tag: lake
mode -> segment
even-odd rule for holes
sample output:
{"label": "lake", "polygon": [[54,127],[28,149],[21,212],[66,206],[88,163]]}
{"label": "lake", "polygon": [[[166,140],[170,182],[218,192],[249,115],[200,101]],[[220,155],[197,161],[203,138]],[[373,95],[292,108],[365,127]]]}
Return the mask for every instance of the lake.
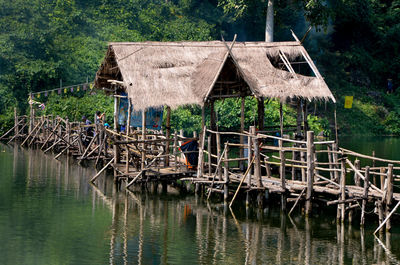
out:
{"label": "lake", "polygon": [[[397,264],[400,259],[400,244],[396,244],[400,238],[400,226],[393,221],[393,233],[376,238],[372,234],[377,224],[367,217],[367,227],[360,231],[357,217],[352,225],[336,225],[335,213],[320,210],[308,221],[298,211],[290,217],[280,214],[279,207],[270,205],[262,211],[237,206],[231,211],[218,204],[208,204],[202,197],[182,194],[170,186],[165,194],[161,188],[130,192],[116,190],[111,177],[101,176],[95,187],[87,182],[97,172],[91,167],[79,167],[76,160],[64,157],[61,161],[55,160],[52,154],[45,154],[41,151],[21,148],[17,145],[9,146],[0,144],[0,237],[3,241],[0,247],[0,264],[323,264]],[[369,155],[375,149],[377,156],[395,159],[400,159],[400,139],[387,137],[378,138],[355,137],[340,139],[340,145]]]}

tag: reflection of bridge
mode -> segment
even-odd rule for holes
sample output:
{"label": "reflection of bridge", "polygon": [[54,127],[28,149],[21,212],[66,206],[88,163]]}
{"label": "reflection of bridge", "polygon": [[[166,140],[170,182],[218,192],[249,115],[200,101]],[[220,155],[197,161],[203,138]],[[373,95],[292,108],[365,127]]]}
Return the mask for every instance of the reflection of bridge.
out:
{"label": "reflection of bridge", "polygon": [[[138,264],[157,263],[165,264],[188,260],[192,263],[207,264],[216,264],[220,263],[229,264],[286,264],[293,263],[316,264],[344,264],[350,262],[354,264],[383,263],[398,263],[396,257],[391,253],[390,234],[386,233],[386,241],[381,237],[375,237],[373,248],[369,247],[368,241],[372,239],[370,234],[366,235],[364,229],[355,230],[350,226],[346,230],[344,225],[333,225],[322,222],[312,222],[309,218],[303,221],[299,218],[293,219],[289,217],[269,209],[274,218],[264,218],[265,221],[237,220],[232,211],[232,217],[217,207],[201,203],[197,197],[189,197],[189,199],[160,199],[158,194],[126,191],[120,199],[105,196],[100,189],[95,188],[98,197],[111,202],[112,218],[110,250],[110,264],[120,263],[128,264],[133,262]],[[281,222],[273,224],[279,217]]]}
{"label": "reflection of bridge", "polygon": [[[342,148],[338,148],[334,141],[314,141],[313,132],[308,132],[307,141],[287,139],[256,132],[252,126],[248,132],[240,133],[219,132],[206,129],[197,137],[188,138],[175,132],[170,135],[148,130],[134,131],[126,133],[119,133],[99,125],[84,125],[78,122],[70,122],[59,117],[43,116],[31,120],[31,126],[26,125],[26,117],[15,117],[14,137],[8,137],[9,141],[18,139],[22,141],[21,145],[38,146],[45,152],[52,150],[57,151],[56,159],[64,153],[74,156],[81,162],[85,160],[93,160],[95,164],[104,163],[105,165],[90,181],[95,182],[104,170],[112,166],[116,183],[123,183],[128,188],[135,184],[142,185],[151,182],[162,183],[165,190],[168,184],[182,185],[182,182],[192,183],[196,192],[206,189],[209,198],[211,194],[222,194],[225,203],[233,203],[237,196],[246,198],[246,203],[255,202],[262,207],[265,193],[280,195],[282,210],[286,210],[286,204],[293,203],[291,211],[298,205],[305,205],[305,215],[311,214],[313,202],[323,202],[327,205],[337,205],[337,218],[344,222],[346,216],[351,223],[358,209],[361,214],[361,225],[365,221],[366,211],[375,207],[381,226],[385,223],[387,231],[391,228],[390,217],[400,204],[392,208],[395,201],[400,201],[400,194],[393,191],[394,181],[399,178],[394,172],[400,168],[392,166],[400,162],[360,154]],[[181,152],[179,148],[182,143],[190,140],[199,141],[199,149]],[[184,159],[186,155],[195,153],[198,158],[197,168],[188,165]],[[216,143],[216,150],[211,150],[213,137]],[[243,149],[247,150],[248,156],[244,156]],[[248,144],[240,144],[244,138]],[[30,127],[29,132],[25,131],[25,127]],[[223,146],[222,139],[227,140]]]}
{"label": "reflection of bridge", "polygon": [[[87,198],[92,192],[93,210],[107,207],[111,213],[111,226],[106,236],[110,241],[109,264],[141,264],[158,263],[167,264],[182,261],[204,264],[244,264],[291,264],[295,263],[314,264],[367,264],[398,263],[397,258],[392,254],[391,235],[386,232],[386,237],[378,236],[372,245],[373,237],[369,231],[359,230],[351,226],[338,225],[332,224],[329,218],[324,216],[313,219],[302,219],[300,215],[291,218],[268,206],[264,214],[258,215],[256,220],[249,209],[248,217],[240,216],[236,219],[235,215],[225,208],[202,202],[201,198],[196,196],[179,196],[171,186],[166,192],[155,182],[148,184],[150,192],[142,192],[138,186],[132,187],[132,190],[121,191],[117,190],[112,178],[102,177],[97,180],[95,185],[89,185],[84,177],[94,173],[93,168],[72,166],[66,161],[53,163],[47,156],[38,155],[38,150],[28,149],[28,169],[27,185],[33,187],[54,178],[55,187],[61,190],[75,190],[77,199]],[[21,154],[18,145],[14,145],[14,158]]]}

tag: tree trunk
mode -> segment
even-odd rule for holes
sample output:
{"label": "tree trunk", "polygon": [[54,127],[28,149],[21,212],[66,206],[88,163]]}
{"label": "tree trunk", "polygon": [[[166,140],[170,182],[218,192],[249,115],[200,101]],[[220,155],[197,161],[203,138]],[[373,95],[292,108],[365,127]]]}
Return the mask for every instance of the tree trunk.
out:
{"label": "tree trunk", "polygon": [[265,40],[267,42],[272,42],[274,41],[273,37],[274,27],[274,0],[268,0],[267,14],[266,19]]}

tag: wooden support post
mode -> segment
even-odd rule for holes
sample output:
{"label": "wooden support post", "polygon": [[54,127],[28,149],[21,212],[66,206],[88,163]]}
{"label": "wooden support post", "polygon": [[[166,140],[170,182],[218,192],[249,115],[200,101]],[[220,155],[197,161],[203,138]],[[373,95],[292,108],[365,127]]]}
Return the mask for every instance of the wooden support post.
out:
{"label": "wooden support post", "polygon": [[[361,185],[361,183],[360,178],[358,174],[354,173],[354,181],[355,185],[360,187]],[[358,170],[360,170],[361,166],[360,165],[360,160],[356,159],[354,163],[355,168]]]}
{"label": "wooden support post", "polygon": [[333,153],[331,153],[332,149],[331,145],[328,144],[327,146],[328,154],[327,152],[329,165],[330,173],[329,171],[330,175],[330,179],[333,180],[334,178],[334,172],[331,170],[335,167],[332,165],[333,161]]}
{"label": "wooden support post", "polygon": [[[392,203],[393,199],[393,164],[389,164],[388,166],[387,175],[387,189],[385,207],[385,217],[387,218],[390,212],[390,207]],[[390,231],[391,229],[391,224],[390,217],[386,222],[386,231]]]}
{"label": "wooden support post", "polygon": [[208,160],[208,173],[210,177],[212,173],[212,167],[211,150],[211,136],[212,135],[208,136],[207,140],[207,144]]}
{"label": "wooden support post", "polygon": [[[210,106],[210,129],[213,131],[217,131],[216,118],[215,108],[214,103],[215,103],[214,100],[211,100],[209,104]],[[216,143],[216,136],[215,134],[211,134],[211,154],[215,155],[217,154]],[[213,157],[211,158],[213,162],[212,163],[216,164],[218,159],[217,159]]]}
{"label": "wooden support post", "polygon": [[250,130],[253,137],[253,141],[254,157],[255,157],[254,164],[254,175],[255,179],[257,182],[257,187],[260,189],[258,193],[257,198],[257,204],[259,208],[263,208],[263,192],[261,189],[263,187],[262,182],[261,170],[259,141],[257,137],[256,138],[255,128],[253,125]]}
{"label": "wooden support post", "polygon": [[32,104],[31,100],[33,100],[33,96],[31,92],[29,97],[30,101],[30,103],[29,101],[30,107],[30,115],[29,119],[30,117],[29,124],[28,133],[32,133],[31,132],[34,126],[34,115],[33,102]]}
{"label": "wooden support post", "polygon": [[19,128],[19,123],[17,114],[17,110],[14,106],[14,136],[18,136]]}
{"label": "wooden support post", "polygon": [[282,102],[280,102],[280,110],[279,108],[280,112],[280,137],[284,138],[283,137],[283,109]]}
{"label": "wooden support post", "polygon": [[[65,125],[66,123],[66,134],[68,146],[71,142],[71,136],[70,123],[68,117],[66,117],[65,121],[66,119]],[[69,148],[65,151],[67,151],[67,155],[71,154],[70,153],[70,148]]]}
{"label": "wooden support post", "polygon": [[[198,161],[197,174],[197,178],[199,178],[203,177],[204,167],[204,145],[206,132],[206,128],[205,125],[202,129],[202,132],[200,136],[199,150]],[[196,184],[196,191],[198,191],[198,184]]]}
{"label": "wooden support post", "polygon": [[[118,132],[118,123],[119,105],[119,99],[118,97],[114,97],[114,126],[113,128],[115,132]],[[113,160],[115,164],[119,163],[120,161],[120,148],[118,145],[114,144],[113,146],[114,152],[114,158]]]}
{"label": "wooden support post", "polygon": [[[245,97],[241,97],[241,110],[240,129],[240,133],[244,134],[245,118]],[[243,148],[244,142],[244,137],[242,134],[240,137],[240,143],[241,145],[239,149],[239,158],[244,158],[244,146]],[[244,165],[243,161],[239,161],[239,167],[242,172],[244,169]]]}
{"label": "wooden support post", "polygon": [[[373,178],[373,183],[376,187],[377,185],[376,176],[374,174],[372,178]],[[375,167],[375,163],[376,163],[374,159],[372,161],[372,167]],[[372,153],[372,157],[375,157],[375,150],[373,150]]]}
{"label": "wooden support post", "polygon": [[302,124],[302,111],[301,106],[302,100],[299,98],[297,98],[297,112],[296,123],[297,121],[296,132],[297,136],[300,137],[302,133],[301,134]]}
{"label": "wooden support post", "polygon": [[[291,179],[294,180],[295,180],[295,167],[292,166],[291,169]],[[292,151],[292,160],[295,161],[296,161],[296,152],[294,151]],[[297,165],[297,163],[293,162],[292,163],[293,165]]]}
{"label": "wooden support post", "polygon": [[[332,154],[332,158],[334,165],[335,163],[334,168],[336,169],[340,168],[336,165],[338,162],[338,154],[336,152],[338,151],[338,147],[336,143],[333,143],[332,145],[332,149],[334,152]],[[338,184],[339,182],[339,172],[335,170],[334,173],[334,182],[335,180]]]}
{"label": "wooden support post", "polygon": [[132,107],[130,98],[128,98],[128,115],[127,119],[126,134],[127,135],[129,136],[130,135],[131,119],[131,111]]}
{"label": "wooden support post", "polygon": [[228,152],[229,154],[229,147],[228,143],[225,143],[225,147],[224,160],[225,158],[224,167],[224,203],[226,203],[228,202],[229,190],[229,163],[228,161],[229,157]]}
{"label": "wooden support post", "polygon": [[142,138],[143,142],[142,146],[141,161],[141,169],[143,170],[145,168],[146,152],[146,146],[145,142],[146,138],[146,111],[144,108],[142,111]]}
{"label": "wooden support post", "polygon": [[386,173],[386,169],[382,167],[380,169],[381,176],[380,174],[380,188],[383,192],[384,189],[385,183],[385,178],[386,178],[384,174]]}
{"label": "wooden support post", "polygon": [[[302,182],[306,182],[307,181],[306,170],[303,168],[301,168],[301,178]],[[306,162],[306,153],[302,151],[300,153],[300,158],[301,162]],[[304,165],[304,163],[300,163],[303,165]]]}
{"label": "wooden support post", "polygon": [[306,132],[308,132],[308,122],[307,118],[308,114],[307,105],[307,103],[304,99],[303,110],[303,126],[304,134],[306,137]]}
{"label": "wooden support post", "polygon": [[[221,138],[220,140],[221,136],[220,133],[217,132],[216,135],[216,142],[217,150],[218,162],[221,158]],[[217,173],[218,177],[219,180],[222,181],[222,168],[221,164],[220,164],[217,169]]]}
{"label": "wooden support post", "polygon": [[[182,129],[180,129],[179,134],[181,140],[178,141],[178,150],[180,147],[185,142],[182,140],[184,136],[184,130]],[[183,152],[182,151],[180,155],[181,161],[185,161],[185,156]],[[180,163],[179,166],[180,169],[182,164],[182,163]]]}
{"label": "wooden support post", "polygon": [[166,137],[167,141],[166,142],[165,155],[166,153],[165,162],[165,166],[168,167],[169,167],[169,162],[170,146],[170,142],[169,140],[171,136],[171,116],[171,109],[168,105],[166,108],[167,112],[166,125]]}
{"label": "wooden support post", "polygon": [[314,132],[312,131],[308,131],[307,134],[307,183],[306,202],[305,213],[307,217],[311,215],[312,207],[312,198],[313,191],[314,169],[314,151],[315,153],[314,146]]}
{"label": "wooden support post", "polygon": [[175,129],[174,133],[174,137],[173,150],[174,162],[174,166],[176,172],[178,169],[178,163],[177,154],[178,138],[177,132]]}
{"label": "wooden support post", "polygon": [[[346,174],[346,168],[345,159],[341,159],[341,167],[340,186],[340,190],[341,192],[340,199],[344,201],[346,198],[345,190]],[[344,223],[345,217],[345,204],[340,204],[340,210],[341,222]],[[338,206],[339,208],[339,205]]]}
{"label": "wooden support post", "polygon": [[365,210],[368,199],[369,178],[369,173],[370,167],[366,165],[365,172],[364,189],[362,205],[361,214],[361,220],[360,225],[363,226],[364,226],[365,222]]}
{"label": "wooden support post", "polygon": [[266,157],[265,156],[264,161],[266,167],[267,177],[270,178],[272,177],[271,169],[270,164],[268,164],[269,159],[270,161],[269,157]]}
{"label": "wooden support post", "polygon": [[[253,156],[253,141],[251,135],[253,135],[255,132],[252,131],[254,127],[250,127],[249,130],[250,135],[248,137],[248,167],[252,167],[251,165],[251,161]],[[252,169],[250,168],[250,170],[248,174],[249,178],[248,176],[247,184],[250,188],[251,187],[252,175]]]}
{"label": "wooden support post", "polygon": [[[285,152],[281,149],[279,151],[281,163],[280,164],[280,176],[282,193],[281,194],[281,210],[284,212],[286,212],[286,187],[285,168]],[[283,146],[282,140],[279,140],[279,144],[280,148],[284,147]]]}
{"label": "wooden support post", "polygon": [[261,97],[257,99],[258,107],[258,129],[259,131],[263,131],[264,129],[264,118],[265,112],[264,103],[264,99],[265,98]]}

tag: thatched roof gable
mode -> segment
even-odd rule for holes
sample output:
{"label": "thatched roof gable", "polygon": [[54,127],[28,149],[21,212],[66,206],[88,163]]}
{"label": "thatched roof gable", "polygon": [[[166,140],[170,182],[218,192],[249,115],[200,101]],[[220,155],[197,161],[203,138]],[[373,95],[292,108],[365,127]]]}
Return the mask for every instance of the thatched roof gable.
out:
{"label": "thatched roof gable", "polygon": [[96,76],[95,87],[110,87],[109,79],[122,81],[135,109],[140,109],[167,105],[173,108],[181,105],[194,104],[202,105],[208,99],[211,90],[215,88],[217,80],[221,79],[221,69],[234,69],[224,67],[228,60],[233,62],[236,68],[238,77],[233,77],[237,81],[244,82],[253,95],[258,96],[278,98],[282,100],[293,97],[301,97],[309,99],[326,99],[330,98],[334,101],[333,96],[322,78],[305,76],[294,74],[275,68],[271,63],[269,58],[278,56],[281,50],[289,59],[301,56],[307,51],[297,42],[282,42],[278,43],[250,42],[234,43],[231,53],[224,42],[217,41],[209,42],[172,42],[110,43],[106,57]]}

